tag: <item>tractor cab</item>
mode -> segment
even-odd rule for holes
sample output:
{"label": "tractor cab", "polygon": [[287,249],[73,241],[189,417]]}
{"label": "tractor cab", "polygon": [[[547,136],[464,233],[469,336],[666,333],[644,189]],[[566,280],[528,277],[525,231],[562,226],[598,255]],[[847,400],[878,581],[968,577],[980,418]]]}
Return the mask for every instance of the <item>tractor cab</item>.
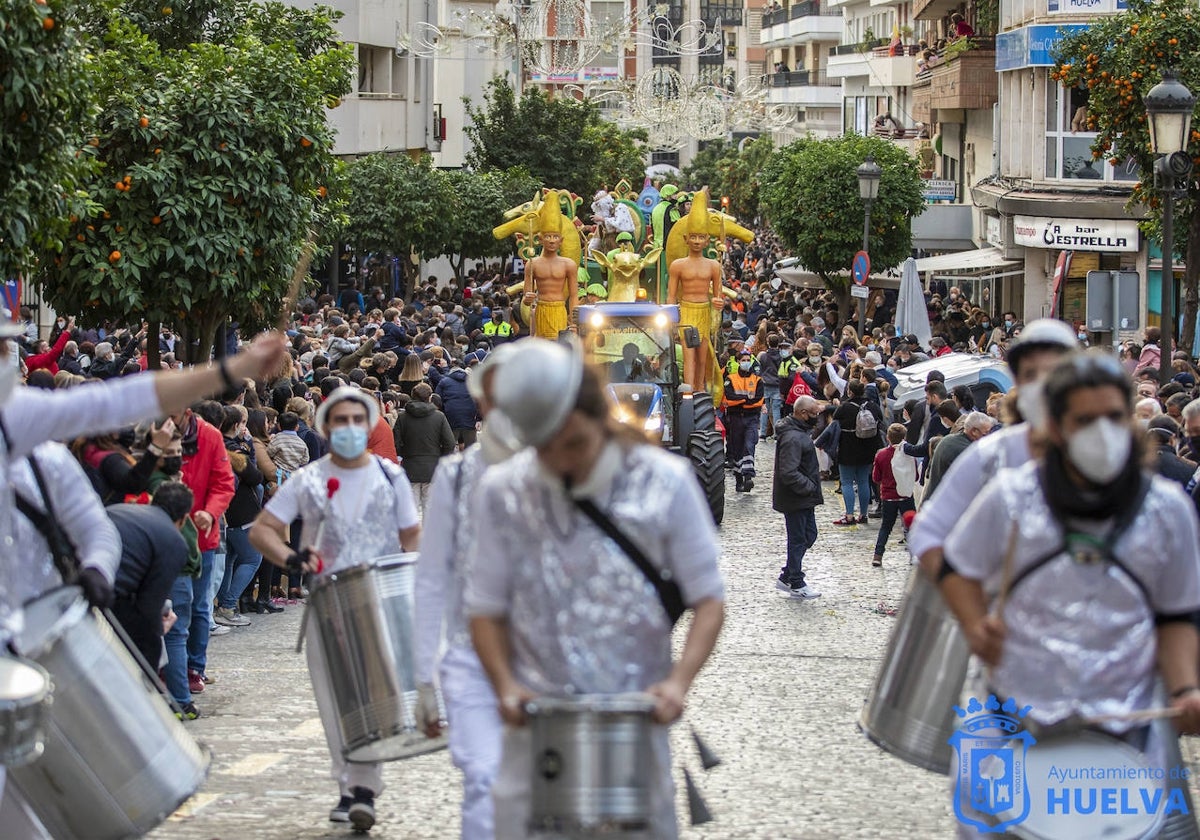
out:
{"label": "tractor cab", "polygon": [[716,423],[712,397],[706,393],[691,394],[688,388],[681,388],[682,353],[678,306],[645,302],[615,302],[581,306],[577,308],[578,332],[588,361],[605,371],[607,392],[618,420],[641,430],[666,447],[690,459],[716,522],[722,522],[724,507],[724,444]]}

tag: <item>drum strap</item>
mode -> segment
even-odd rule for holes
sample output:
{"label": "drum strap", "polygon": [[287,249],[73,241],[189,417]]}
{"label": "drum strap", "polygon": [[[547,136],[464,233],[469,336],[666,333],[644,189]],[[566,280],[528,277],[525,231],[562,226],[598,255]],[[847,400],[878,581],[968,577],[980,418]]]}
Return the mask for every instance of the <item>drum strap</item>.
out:
{"label": "drum strap", "polygon": [[79,565],[77,550],[55,515],[42,471],[34,455],[30,454],[26,459],[33,473],[46,509],[44,513],[14,489],[14,499],[16,507],[44,538],[51,553],[54,564],[64,583],[72,583],[78,575]]}
{"label": "drum strap", "polygon": [[620,547],[655,590],[673,628],[686,609],[681,589],[675,581],[665,578],[651,563],[643,551],[602,511],[590,499],[572,498],[576,506],[598,527]]}

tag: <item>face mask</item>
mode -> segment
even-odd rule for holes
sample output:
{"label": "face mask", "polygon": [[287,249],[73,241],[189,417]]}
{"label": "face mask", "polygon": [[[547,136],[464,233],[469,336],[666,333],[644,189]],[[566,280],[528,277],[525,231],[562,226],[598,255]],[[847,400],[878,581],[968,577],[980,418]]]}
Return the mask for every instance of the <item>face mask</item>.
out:
{"label": "face mask", "polygon": [[359,457],[366,449],[368,437],[368,432],[364,427],[356,426],[344,426],[333,430],[330,435],[330,445],[334,452],[341,457],[349,460]]}
{"label": "face mask", "polygon": [[990,329],[990,322],[986,321],[983,321],[981,325],[983,329]]}
{"label": "face mask", "polygon": [[752,363],[748,362],[741,362],[738,367],[740,372],[744,375],[750,373],[752,367]]}
{"label": "face mask", "polygon": [[1004,322],[1005,326],[1006,329],[1011,328],[1013,324],[1012,320],[1008,319],[1007,318]]}
{"label": "face mask", "polygon": [[780,350],[780,355],[782,359],[787,359],[792,356],[792,352],[790,349]]}
{"label": "face mask", "polygon": [[1087,340],[1087,332],[1079,332],[1077,335],[1078,340],[1086,342]]}
{"label": "face mask", "polygon": [[1129,430],[1107,418],[1101,417],[1075,433],[1067,442],[1067,456],[1075,467],[1089,480],[1101,485],[1110,483],[1119,475],[1128,461],[1132,445],[1132,437]]}
{"label": "face mask", "polygon": [[175,475],[182,471],[182,456],[171,456],[162,458],[162,464],[161,471],[167,475]]}
{"label": "face mask", "polygon": [[1041,382],[1035,382],[1020,386],[1016,400],[1016,408],[1024,420],[1036,428],[1042,425],[1045,419],[1044,390]]}

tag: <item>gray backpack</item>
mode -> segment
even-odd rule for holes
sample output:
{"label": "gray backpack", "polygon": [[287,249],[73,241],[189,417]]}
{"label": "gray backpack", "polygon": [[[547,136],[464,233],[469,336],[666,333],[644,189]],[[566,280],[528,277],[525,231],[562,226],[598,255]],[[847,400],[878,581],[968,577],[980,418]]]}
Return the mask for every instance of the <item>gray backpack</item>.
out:
{"label": "gray backpack", "polygon": [[871,439],[877,437],[878,433],[878,423],[873,413],[869,410],[868,405],[864,402],[859,408],[855,422],[855,437],[862,439]]}

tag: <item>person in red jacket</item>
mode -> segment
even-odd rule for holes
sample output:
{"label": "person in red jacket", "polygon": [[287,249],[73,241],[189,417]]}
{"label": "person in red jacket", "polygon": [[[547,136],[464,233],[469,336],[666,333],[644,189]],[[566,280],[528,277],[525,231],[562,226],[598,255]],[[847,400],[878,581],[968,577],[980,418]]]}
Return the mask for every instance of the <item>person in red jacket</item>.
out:
{"label": "person in red jacket", "polygon": [[[873,463],[872,480],[879,485],[882,504],[882,521],[878,533],[872,566],[881,567],[885,546],[897,519],[907,512],[915,512],[914,500],[911,492],[915,471],[911,457],[901,452],[907,429],[902,424],[894,423],[887,428],[887,440],[889,445],[876,452]],[[898,459],[908,459],[902,470]]]}
{"label": "person in red jacket", "polygon": [[[49,371],[53,375],[59,372],[58,361],[71,337],[74,326],[74,317],[68,319],[67,326],[59,335],[53,346],[36,354],[32,354],[26,357],[25,362],[28,371],[32,372],[40,369]],[[39,348],[44,342],[39,342]]]}
{"label": "person in red jacket", "polygon": [[[181,578],[172,592],[172,600],[178,619],[167,635],[168,663],[165,673],[167,685],[176,699],[203,691],[206,680],[207,647],[212,628],[213,595],[211,591],[216,550],[220,542],[219,523],[235,493],[234,477],[221,432],[188,409],[172,417],[177,429],[181,430],[183,455],[181,480],[194,494],[192,521],[198,533],[198,545],[203,560],[199,578]],[[186,614],[182,612],[178,595],[183,597]],[[190,593],[181,591],[190,582]],[[186,679],[186,691],[181,683]]]}

